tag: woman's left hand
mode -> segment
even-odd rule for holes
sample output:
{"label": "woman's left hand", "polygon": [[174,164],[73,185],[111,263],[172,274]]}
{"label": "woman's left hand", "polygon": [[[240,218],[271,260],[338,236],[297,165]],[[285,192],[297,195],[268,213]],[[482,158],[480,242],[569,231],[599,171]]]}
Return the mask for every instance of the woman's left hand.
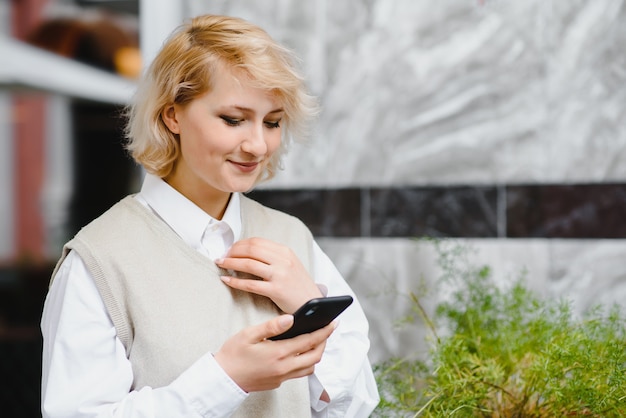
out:
{"label": "woman's left hand", "polygon": [[234,243],[224,258],[215,261],[218,266],[224,269],[247,273],[258,277],[259,279],[238,278],[231,276],[223,276],[222,280],[230,287],[268,297],[282,310],[287,313],[293,313],[308,300],[324,296],[323,295],[293,251],[287,247],[266,239],[256,237],[242,240]]}

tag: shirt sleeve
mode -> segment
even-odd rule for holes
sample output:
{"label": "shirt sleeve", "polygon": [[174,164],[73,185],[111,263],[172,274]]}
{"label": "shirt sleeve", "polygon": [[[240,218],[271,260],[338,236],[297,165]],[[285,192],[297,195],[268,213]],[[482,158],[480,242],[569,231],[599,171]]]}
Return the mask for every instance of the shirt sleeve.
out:
{"label": "shirt sleeve", "polygon": [[132,368],[93,280],[82,260],[75,252],[70,252],[57,273],[45,301],[41,324],[43,339],[42,376],[42,414],[44,418],[65,417],[143,417],[147,418],[168,417],[227,417],[235,411],[247,395],[221,368],[210,353],[202,357],[168,386],[159,388],[145,387],[131,390],[133,378]]}
{"label": "shirt sleeve", "polygon": [[[325,351],[321,361],[316,366],[314,375],[309,378],[313,417],[317,418],[354,417],[359,418],[369,416],[379,402],[379,395],[370,363],[367,355],[370,344],[368,335],[369,327],[367,319],[356,296],[329,258],[321,249],[318,244],[314,242],[313,271],[314,280],[319,285],[325,286],[328,290],[327,296],[352,295],[355,301],[339,317],[338,326],[327,342]],[[330,404],[319,400],[319,395],[325,389],[330,396]]]}

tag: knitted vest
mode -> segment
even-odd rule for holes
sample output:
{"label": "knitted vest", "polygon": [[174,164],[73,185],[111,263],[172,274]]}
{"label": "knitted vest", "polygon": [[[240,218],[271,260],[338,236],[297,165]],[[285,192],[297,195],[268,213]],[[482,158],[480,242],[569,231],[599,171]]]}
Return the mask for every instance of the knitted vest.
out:
{"label": "knitted vest", "polygon": [[[245,327],[263,322],[278,315],[280,311],[269,298],[229,288],[218,277],[223,273],[212,261],[189,246],[150,210],[129,195],[84,228],[64,246],[63,254],[53,275],[70,250],[77,251],[92,275],[132,366],[134,375],[133,390],[144,386],[159,387],[167,385],[206,353],[217,351],[226,339]],[[242,237],[263,237],[284,244],[293,250],[307,269],[311,271],[312,237],[309,230],[298,219],[263,206],[242,195],[241,200],[242,220]],[[275,390],[251,393],[233,416],[238,417],[311,417],[307,378],[288,380]]]}

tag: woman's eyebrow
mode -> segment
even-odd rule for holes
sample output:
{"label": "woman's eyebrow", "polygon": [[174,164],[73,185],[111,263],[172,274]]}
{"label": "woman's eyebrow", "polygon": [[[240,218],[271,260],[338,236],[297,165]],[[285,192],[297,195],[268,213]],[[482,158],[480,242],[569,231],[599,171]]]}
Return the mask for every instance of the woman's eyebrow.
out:
{"label": "woman's eyebrow", "polygon": [[[239,106],[235,105],[234,106],[230,106],[230,108],[235,109],[242,112],[243,113],[257,113],[254,109],[243,106]],[[267,113],[269,115],[271,114],[284,113],[284,109],[282,107],[280,108],[274,109]]]}

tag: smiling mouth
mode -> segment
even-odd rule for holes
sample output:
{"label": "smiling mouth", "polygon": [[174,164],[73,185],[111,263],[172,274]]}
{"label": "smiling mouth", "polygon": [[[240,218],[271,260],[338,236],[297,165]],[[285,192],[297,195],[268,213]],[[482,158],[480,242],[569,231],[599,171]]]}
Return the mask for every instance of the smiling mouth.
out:
{"label": "smiling mouth", "polygon": [[260,164],[259,162],[238,162],[230,160],[231,164],[232,164],[241,171],[246,173],[254,171]]}

